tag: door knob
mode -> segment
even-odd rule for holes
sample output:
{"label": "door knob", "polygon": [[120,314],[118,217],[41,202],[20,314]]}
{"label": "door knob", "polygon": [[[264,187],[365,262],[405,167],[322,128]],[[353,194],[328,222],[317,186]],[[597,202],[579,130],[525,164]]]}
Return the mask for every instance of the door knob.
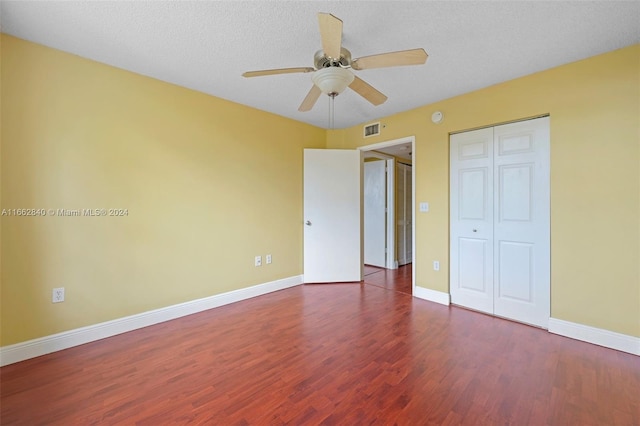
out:
{"label": "door knob", "polygon": [[477,233],[477,229],[476,229],[471,230],[475,233],[476,231]]}
{"label": "door knob", "polygon": [[310,226],[313,224],[308,220],[304,223],[308,226]]}

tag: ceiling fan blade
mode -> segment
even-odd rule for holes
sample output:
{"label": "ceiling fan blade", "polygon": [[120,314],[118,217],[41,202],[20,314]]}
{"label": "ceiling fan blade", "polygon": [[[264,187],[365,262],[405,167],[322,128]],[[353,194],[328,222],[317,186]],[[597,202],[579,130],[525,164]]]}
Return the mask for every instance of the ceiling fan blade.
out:
{"label": "ceiling fan blade", "polygon": [[374,105],[379,105],[383,103],[387,100],[387,96],[386,96],[370,85],[361,79],[355,76],[353,82],[348,86],[353,90]]}
{"label": "ceiling fan blade", "polygon": [[305,112],[311,110],[322,93],[320,89],[314,84],[298,109],[301,112]]}
{"label": "ceiling fan blade", "polygon": [[425,64],[428,56],[423,48],[392,52],[368,56],[356,59],[351,64],[353,69],[360,70],[396,66]]}
{"label": "ceiling fan blade", "polygon": [[259,76],[280,74],[297,73],[303,73],[312,72],[316,70],[311,67],[298,67],[296,68],[273,69],[267,70],[250,71],[242,74],[243,77],[255,77]]}
{"label": "ceiling fan blade", "polygon": [[336,60],[340,58],[341,48],[343,22],[339,18],[327,13],[318,13],[319,26],[320,30],[322,45],[325,55]]}

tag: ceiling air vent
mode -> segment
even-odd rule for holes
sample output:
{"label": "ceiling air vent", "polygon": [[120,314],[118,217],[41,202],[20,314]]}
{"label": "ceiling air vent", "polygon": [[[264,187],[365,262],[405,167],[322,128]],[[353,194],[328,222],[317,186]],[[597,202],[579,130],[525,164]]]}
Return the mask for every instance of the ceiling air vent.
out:
{"label": "ceiling air vent", "polygon": [[380,134],[380,123],[378,122],[374,123],[364,126],[364,138],[368,137],[375,136]]}

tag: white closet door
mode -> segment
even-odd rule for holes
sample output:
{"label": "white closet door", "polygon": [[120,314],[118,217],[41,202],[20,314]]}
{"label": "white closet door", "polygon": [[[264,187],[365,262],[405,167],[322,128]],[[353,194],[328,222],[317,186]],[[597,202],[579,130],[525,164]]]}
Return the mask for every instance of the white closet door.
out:
{"label": "white closet door", "polygon": [[451,135],[450,218],[451,259],[450,286],[452,302],[470,308],[546,328],[550,313],[550,247],[549,152],[550,148],[549,117]]}
{"label": "white closet door", "polygon": [[494,210],[494,252],[495,314],[546,328],[550,314],[550,259],[549,142],[549,117],[494,127],[494,177],[495,187]]}
{"label": "white closet door", "polygon": [[452,303],[493,314],[493,172],[492,168],[493,158],[493,129],[489,128],[451,135],[450,154],[451,162],[450,177],[450,288]]}

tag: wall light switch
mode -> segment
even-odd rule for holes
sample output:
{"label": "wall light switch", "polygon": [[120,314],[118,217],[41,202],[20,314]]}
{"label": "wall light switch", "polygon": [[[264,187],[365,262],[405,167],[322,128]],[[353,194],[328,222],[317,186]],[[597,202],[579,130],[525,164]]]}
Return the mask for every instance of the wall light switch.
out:
{"label": "wall light switch", "polygon": [[421,212],[428,212],[429,210],[429,203],[427,202],[421,202],[419,206],[420,213]]}

